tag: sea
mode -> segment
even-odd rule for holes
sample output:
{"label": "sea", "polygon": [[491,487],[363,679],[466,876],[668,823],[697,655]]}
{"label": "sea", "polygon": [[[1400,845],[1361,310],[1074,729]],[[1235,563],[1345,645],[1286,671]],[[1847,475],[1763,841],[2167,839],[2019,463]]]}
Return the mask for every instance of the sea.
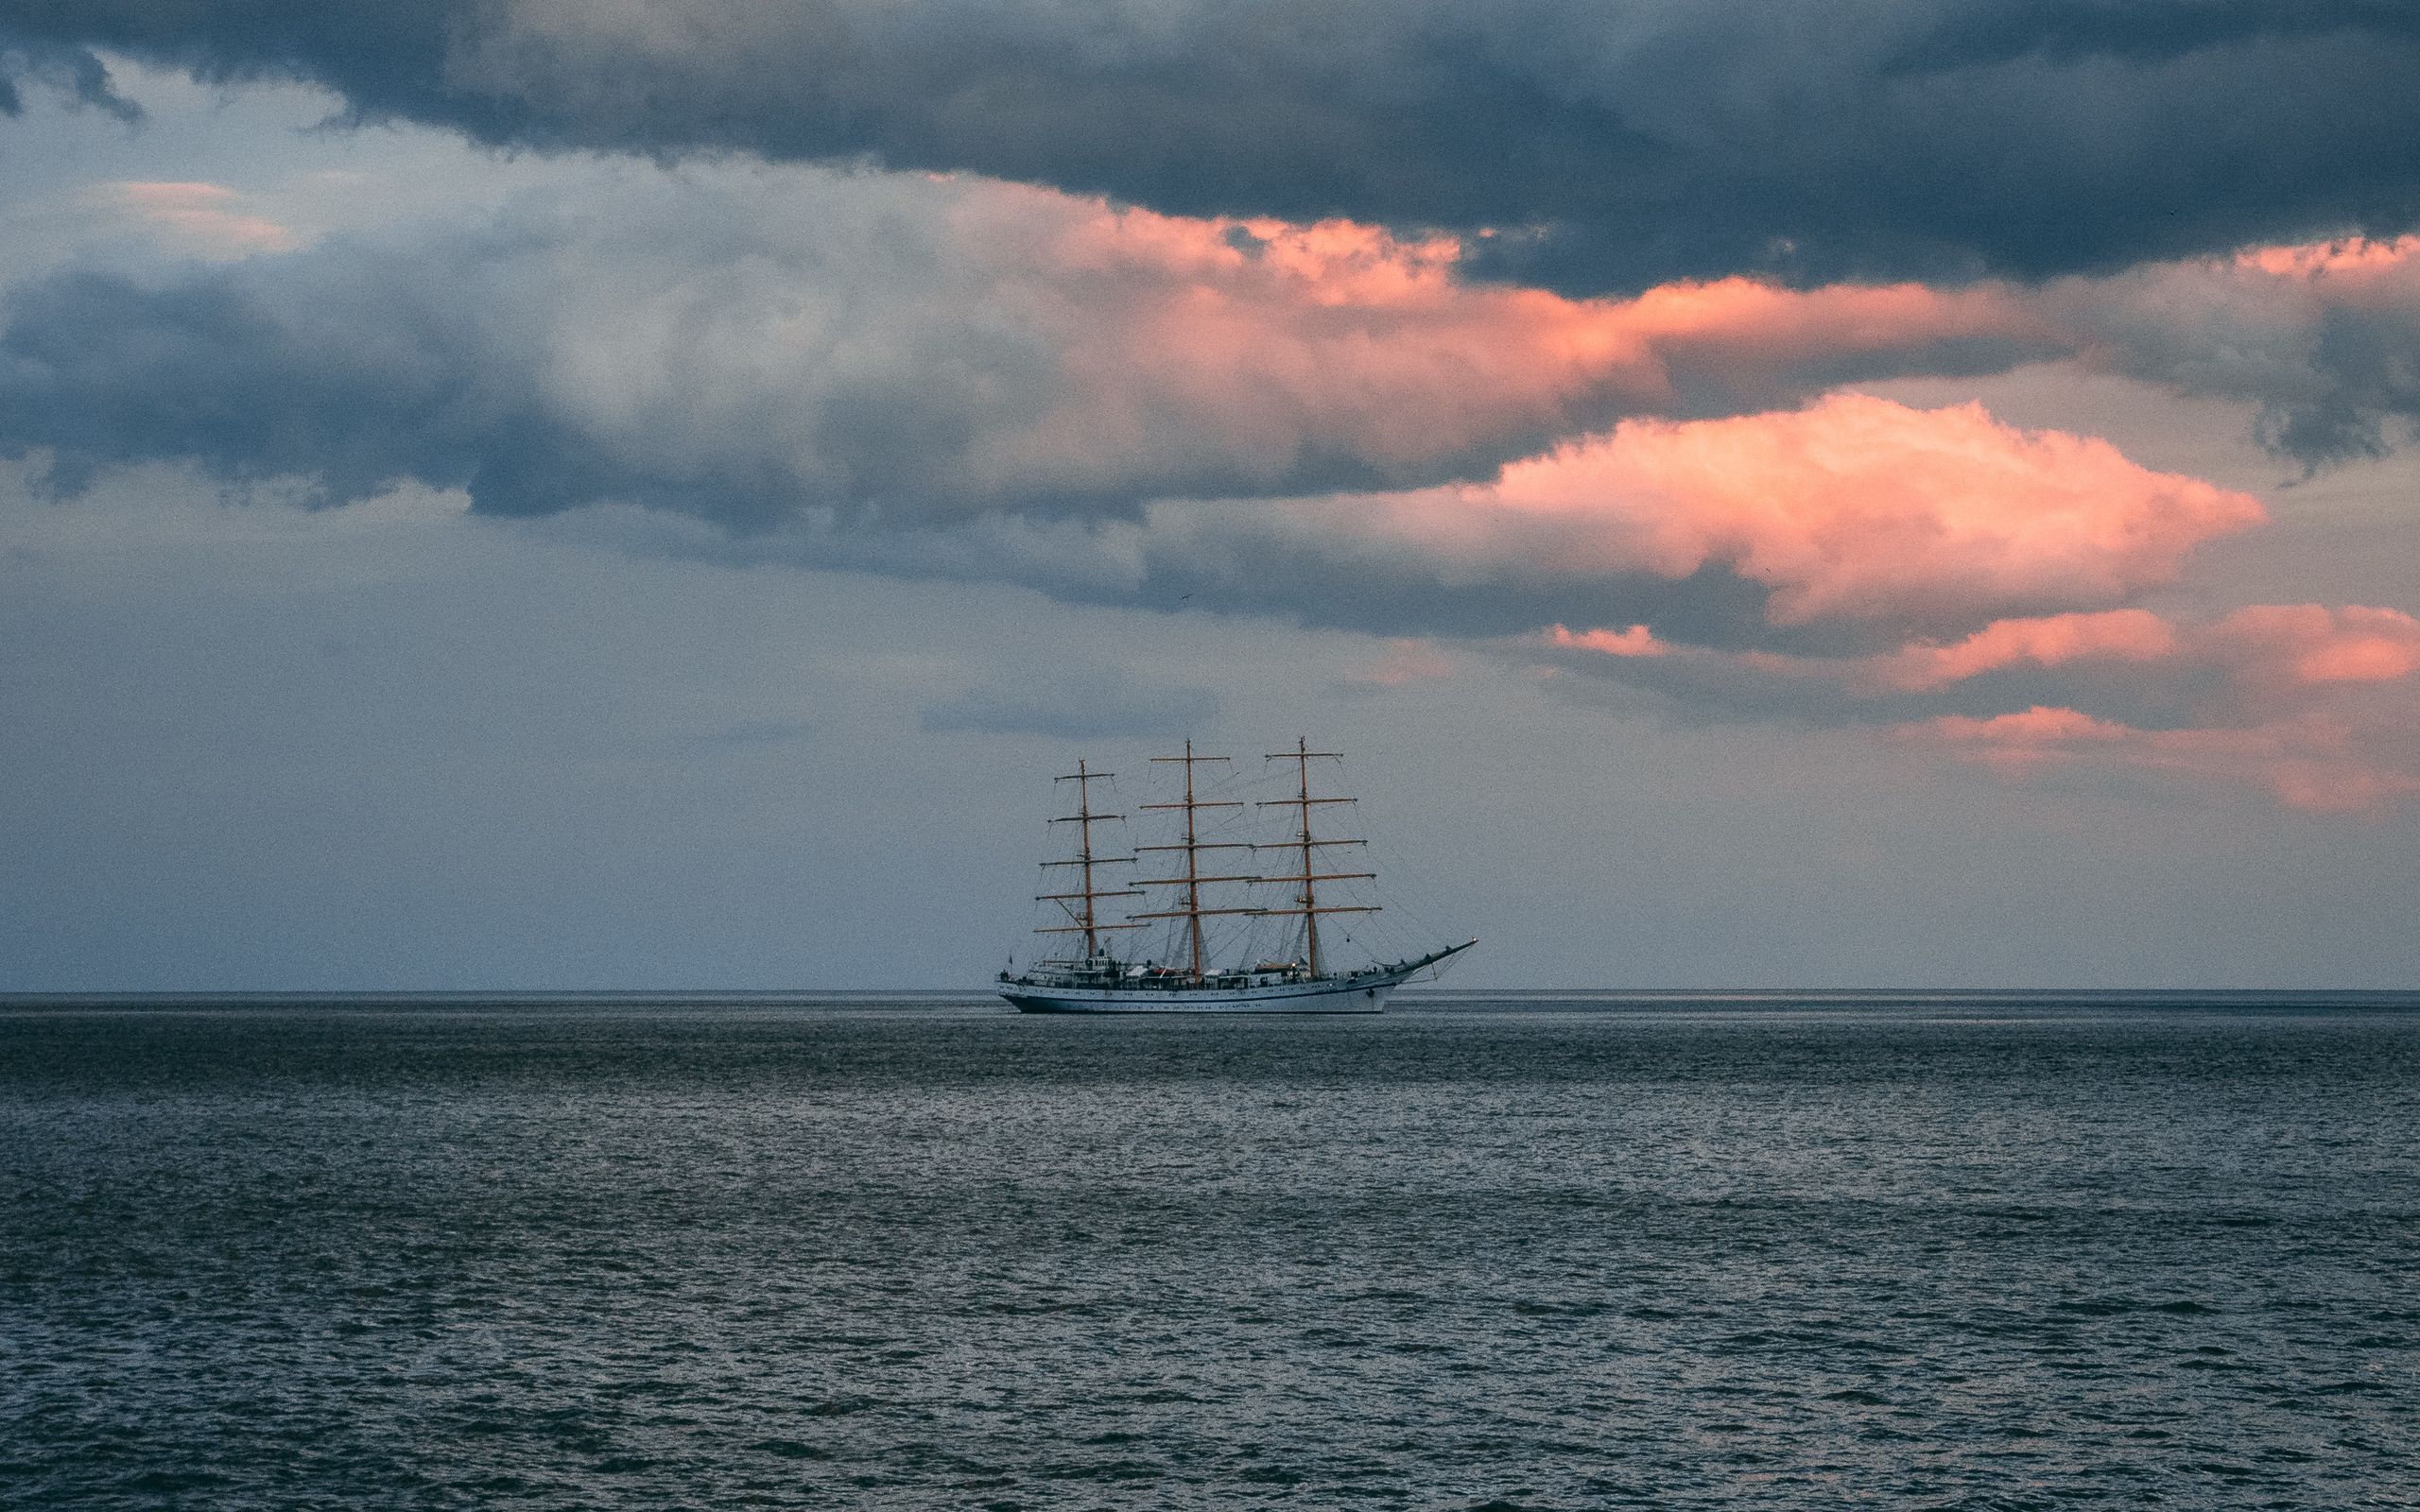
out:
{"label": "sea", "polygon": [[1023,1018],[969,996],[17,999],[0,1003],[0,1505],[15,1508],[1595,1508],[1599,1507],[2343,1508],[2420,1506],[2420,997],[2355,994],[1595,994],[1425,996],[1377,1018]]}

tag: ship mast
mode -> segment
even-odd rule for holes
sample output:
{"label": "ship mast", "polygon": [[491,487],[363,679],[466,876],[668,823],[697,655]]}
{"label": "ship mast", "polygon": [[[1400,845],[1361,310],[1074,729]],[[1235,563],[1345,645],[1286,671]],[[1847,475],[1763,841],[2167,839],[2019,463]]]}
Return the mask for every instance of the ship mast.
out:
{"label": "ship mast", "polygon": [[1124,820],[1125,815],[1092,811],[1089,800],[1089,782],[1112,779],[1115,773],[1091,773],[1086,761],[1080,759],[1078,773],[1055,777],[1054,782],[1076,782],[1079,785],[1078,810],[1075,815],[1052,817],[1051,824],[1079,824],[1077,854],[1068,860],[1044,862],[1044,867],[1072,867],[1080,868],[1080,891],[1038,895],[1037,901],[1056,902],[1071,920],[1070,924],[1039,928],[1037,934],[1080,933],[1083,936],[1085,961],[1099,958],[1098,935],[1112,930],[1144,927],[1136,924],[1104,924],[1098,919],[1097,899],[1139,896],[1137,889],[1106,889],[1096,886],[1096,868],[1132,861],[1132,856],[1101,856],[1095,853],[1091,832],[1095,823]]}
{"label": "ship mast", "polygon": [[1276,914],[1301,914],[1305,933],[1306,964],[1313,978],[1323,974],[1318,926],[1319,917],[1324,914],[1376,912],[1375,905],[1321,904],[1315,885],[1321,881],[1370,879],[1374,873],[1318,872],[1317,850],[1328,847],[1366,845],[1364,839],[1314,836],[1311,818],[1314,806],[1353,803],[1351,797],[1312,797],[1307,779],[1308,762],[1314,759],[1340,760],[1337,753],[1309,751],[1305,738],[1299,737],[1296,751],[1268,754],[1265,761],[1293,761],[1297,766],[1297,797],[1266,801],[1260,806],[1295,809],[1295,837],[1268,848],[1299,851],[1300,871],[1269,876],[1263,880],[1296,885],[1295,907],[1265,910]]}
{"label": "ship mast", "polygon": [[1138,887],[1168,885],[1183,887],[1183,906],[1132,915],[1133,919],[1184,919],[1189,949],[1189,977],[1198,984],[1203,977],[1204,937],[1201,919],[1207,916],[1260,913],[1250,907],[1202,908],[1201,889],[1204,884],[1250,883],[1261,880],[1255,876],[1204,874],[1200,871],[1200,852],[1206,850],[1256,849],[1248,841],[1220,842],[1201,840],[1197,817],[1201,809],[1243,808],[1241,801],[1207,800],[1197,799],[1194,768],[1198,764],[1229,761],[1223,756],[1197,756],[1188,738],[1182,756],[1150,758],[1153,763],[1183,764],[1184,774],[1182,802],[1144,804],[1141,808],[1184,812],[1184,840],[1177,845],[1137,846],[1137,851],[1181,851],[1184,856],[1183,876],[1138,880]]}

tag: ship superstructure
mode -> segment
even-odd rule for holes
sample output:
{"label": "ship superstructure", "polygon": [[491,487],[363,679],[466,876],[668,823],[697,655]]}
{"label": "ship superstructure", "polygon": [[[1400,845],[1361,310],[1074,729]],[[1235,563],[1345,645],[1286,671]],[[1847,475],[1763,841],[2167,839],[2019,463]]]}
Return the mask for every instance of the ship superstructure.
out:
{"label": "ship superstructure", "polygon": [[[1226,796],[1202,769],[1223,774],[1230,758],[1198,753],[1188,739],[1181,755],[1150,758],[1173,779],[1175,797],[1139,805],[1137,812],[1167,816],[1169,837],[1116,854],[1097,842],[1097,827],[1129,823],[1129,815],[1095,806],[1094,784],[1115,778],[1082,761],[1055,782],[1073,785],[1075,813],[1053,816],[1052,826],[1072,826],[1073,855],[1044,862],[1045,875],[1073,882],[1037,896],[1054,911],[1036,933],[1082,949],[1047,954],[1020,973],[1002,971],[997,990],[1026,1012],[1378,1012],[1398,984],[1469,949],[1474,940],[1405,959],[1336,969],[1322,936],[1322,919],[1377,913],[1381,907],[1322,886],[1370,881],[1373,871],[1337,869],[1331,852],[1359,853],[1365,839],[1330,833],[1316,817],[1354,799],[1313,792],[1313,764],[1341,760],[1336,753],[1311,750],[1306,740],[1264,758],[1290,778],[1288,796],[1256,800]],[[1256,808],[1280,828],[1255,836],[1244,819]],[[1166,941],[1165,950],[1114,948],[1120,936]],[[1227,936],[1236,958],[1221,965],[1213,936]],[[1157,872],[1109,885],[1125,865]],[[1250,927],[1228,932],[1216,925],[1233,919]],[[1142,900],[1119,910],[1118,900]]]}

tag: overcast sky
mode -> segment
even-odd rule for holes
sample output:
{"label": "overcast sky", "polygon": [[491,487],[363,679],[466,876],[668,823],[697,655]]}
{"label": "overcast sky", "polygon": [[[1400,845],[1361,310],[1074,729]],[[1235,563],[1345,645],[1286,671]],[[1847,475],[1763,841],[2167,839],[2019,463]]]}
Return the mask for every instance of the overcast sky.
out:
{"label": "overcast sky", "polygon": [[1028,947],[1052,777],[1087,756],[1141,799],[1146,759],[1184,739],[1253,761],[1301,735],[1347,754],[1395,946],[1479,937],[1461,986],[2411,986],[2420,956],[2420,26],[2402,6],[2223,0],[1377,4],[435,0],[32,3],[0,26],[0,990],[974,986]]}

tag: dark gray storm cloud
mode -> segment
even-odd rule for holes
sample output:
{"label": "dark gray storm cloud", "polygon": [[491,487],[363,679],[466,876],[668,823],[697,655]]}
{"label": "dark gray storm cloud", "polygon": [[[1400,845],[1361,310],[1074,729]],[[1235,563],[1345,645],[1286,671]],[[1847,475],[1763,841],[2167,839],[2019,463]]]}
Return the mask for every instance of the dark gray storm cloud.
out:
{"label": "dark gray storm cloud", "polygon": [[2420,306],[2324,308],[2286,344],[2237,350],[2238,369],[2221,378],[2196,372],[2209,361],[2207,348],[2187,340],[2150,340],[2127,348],[2122,371],[2185,388],[2254,402],[2260,406],[2256,438],[2270,451],[2301,463],[2308,474],[2329,465],[2383,455],[2409,440],[2420,412]]}
{"label": "dark gray storm cloud", "polygon": [[[2420,248],[2358,248],[2341,257],[2322,248],[2285,252],[2275,272],[2240,261],[2141,268],[2106,280],[2073,280],[2046,290],[2042,302],[2101,367],[2183,393],[2239,401],[2257,406],[2255,438],[2270,452],[2300,463],[2308,474],[2340,463],[2383,455],[2412,439],[2420,407]],[[2350,266],[2315,272],[2340,261]]]}
{"label": "dark gray storm cloud", "polygon": [[2316,337],[2319,352],[2314,369],[2328,376],[2324,387],[2300,404],[2273,403],[2264,410],[2262,439],[2275,450],[2305,459],[2308,466],[2366,456],[2382,456],[2406,438],[2420,411],[2420,311],[2403,310],[2382,319],[2377,312],[2332,310],[2325,315]]}
{"label": "dark gray storm cloud", "polygon": [[[405,478],[468,491],[481,513],[531,517],[612,499],[700,517],[742,534],[813,517],[843,527],[1011,511],[1128,512],[1151,493],[1292,491],[1389,481],[1393,470],[1340,445],[1269,450],[1217,434],[1219,415],[1169,416],[1140,446],[1105,456],[1022,444],[1032,426],[1089,397],[1063,366],[1052,329],[1024,329],[983,305],[996,284],[954,286],[933,206],[842,195],[823,207],[858,216],[846,233],[826,222],[786,246],[732,200],[660,193],[648,225],[573,240],[567,220],[541,215],[404,249],[345,239],[302,255],[201,269],[164,284],[77,270],[9,291],[0,336],[0,455],[46,451],[54,485],[72,492],[109,464],[186,457],[231,480],[306,476],[330,504],[362,500]],[[1437,456],[1398,481],[1422,481],[1515,454],[1543,436],[1497,437],[1498,455]],[[666,194],[700,218],[664,215]],[[865,237],[890,244],[858,258]],[[641,215],[634,195],[614,214]]]}
{"label": "dark gray storm cloud", "polygon": [[2030,278],[2280,240],[2420,225],[2420,9],[2373,0],[1841,0],[1815,6],[1718,0],[1685,6],[1525,0],[1476,7],[1431,0],[1200,0],[1086,8],[1027,0],[768,6],[753,0],[570,6],[541,0],[18,0],[7,26],[18,48],[105,47],[215,79],[300,77],[339,92],[354,116],[438,122],[490,143],[677,155],[721,150],[977,172],[1108,195],[1178,213],[1350,217],[1399,226],[1494,229],[1482,265],[1499,275],[1592,292],[1744,269],[1794,279],[2002,273]]}
{"label": "dark gray storm cloud", "polygon": [[66,43],[38,38],[17,38],[0,22],[0,116],[20,117],[24,109],[23,88],[29,84],[57,91],[80,104],[103,110],[124,122],[139,118],[139,109],[112,90],[104,63],[88,49]]}

